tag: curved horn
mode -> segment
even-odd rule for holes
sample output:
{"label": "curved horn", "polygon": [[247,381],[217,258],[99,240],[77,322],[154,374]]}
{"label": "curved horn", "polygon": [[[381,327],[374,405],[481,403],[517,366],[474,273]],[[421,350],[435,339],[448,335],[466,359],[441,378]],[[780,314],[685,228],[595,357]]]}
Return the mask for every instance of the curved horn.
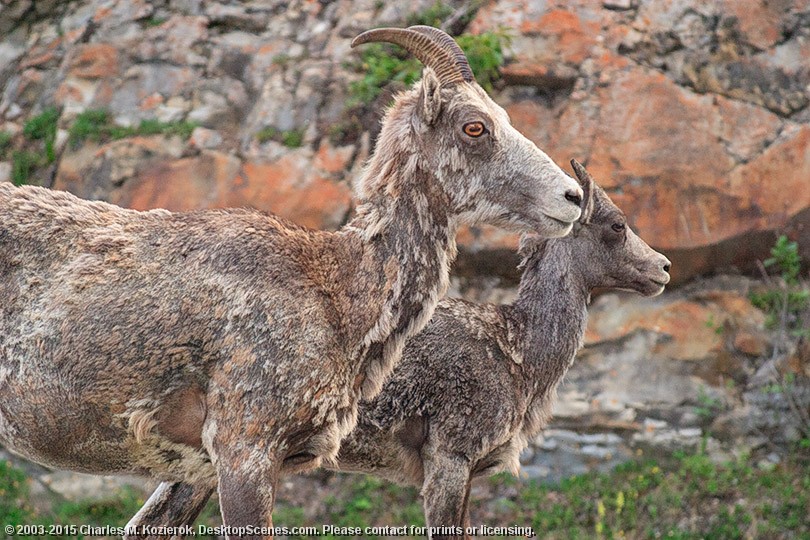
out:
{"label": "curved horn", "polygon": [[[465,72],[457,62],[456,55],[448,48],[447,44],[438,42],[433,36],[417,30],[410,28],[381,28],[369,30],[355,37],[351,44],[352,47],[371,42],[387,42],[399,45],[406,49],[426,66],[434,70],[440,82],[447,84],[463,82],[470,82],[474,80],[467,64]],[[466,65],[466,58],[461,51],[464,61]],[[448,35],[448,40],[453,41]]]}
{"label": "curved horn", "polygon": [[474,75],[469,64],[467,57],[459,45],[452,37],[442,30],[434,27],[423,25],[418,25],[407,28],[430,37],[451,54],[455,63],[464,78],[465,81],[470,82],[474,80]]}

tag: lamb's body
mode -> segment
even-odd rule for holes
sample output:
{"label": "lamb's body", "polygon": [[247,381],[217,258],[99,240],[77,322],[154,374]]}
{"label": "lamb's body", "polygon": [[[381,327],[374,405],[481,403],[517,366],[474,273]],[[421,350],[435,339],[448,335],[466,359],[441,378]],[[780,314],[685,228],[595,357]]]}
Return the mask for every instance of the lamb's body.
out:
{"label": "lamb's body", "polygon": [[526,240],[523,274],[517,300],[513,305],[479,305],[461,300],[443,299],[425,330],[408,341],[401,360],[377,397],[361,404],[357,428],[343,441],[336,462],[327,462],[326,467],[344,471],[364,472],[422,488],[428,526],[453,528],[455,534],[437,536],[466,537],[471,478],[506,470],[518,474],[520,453],[549,420],[558,385],[573,362],[584,335],[590,291],[596,287],[614,287],[630,289],[646,295],[659,294],[668,280],[669,261],[649,247],[624,225],[624,216],[601,190],[592,186],[590,178],[577,163],[575,168],[584,183],[585,198],[582,223],[572,236],[544,241]]}
{"label": "lamb's body", "polygon": [[[338,469],[347,471],[370,472],[393,481],[421,487],[425,481],[426,456],[434,455],[437,450],[453,454],[468,467],[472,477],[483,476],[506,470],[517,474],[519,467],[519,455],[529,440],[540,432],[549,417],[557,388],[581,344],[586,318],[586,296],[580,295],[566,282],[570,275],[565,264],[546,265],[530,278],[542,288],[531,300],[541,313],[527,313],[518,305],[481,305],[458,299],[442,299],[426,329],[407,343],[402,360],[387,381],[377,398],[361,405],[357,428],[343,441],[338,458]],[[416,425],[420,427],[423,440],[414,437]]]}

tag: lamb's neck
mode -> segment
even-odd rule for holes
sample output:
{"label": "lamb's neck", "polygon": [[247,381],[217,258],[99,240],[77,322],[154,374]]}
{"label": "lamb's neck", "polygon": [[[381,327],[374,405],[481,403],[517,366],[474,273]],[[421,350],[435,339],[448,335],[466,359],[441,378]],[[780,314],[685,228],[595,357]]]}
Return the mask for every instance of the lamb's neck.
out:
{"label": "lamb's neck", "polygon": [[528,261],[520,284],[517,301],[510,307],[510,316],[520,328],[524,375],[527,379],[527,389],[534,397],[549,395],[563,378],[572,364],[577,351],[581,346],[587,321],[587,307],[590,291],[578,269],[581,262],[573,256],[571,239],[549,240],[543,248],[542,254],[537,254]]}
{"label": "lamb's neck", "polygon": [[[456,255],[456,224],[449,210],[449,199],[434,176],[425,170],[412,168],[405,179],[405,172],[396,172],[403,177],[389,179],[386,190],[396,195],[372,197],[358,208],[358,217],[349,225],[356,228],[363,236],[369,253],[385,277],[383,282],[380,317],[365,335],[360,351],[359,379],[362,383],[362,397],[368,399],[378,393],[385,378],[400,358],[405,339],[422,329],[432,315],[439,300],[446,292],[449,281],[449,269]],[[393,167],[389,170],[402,171],[403,168]]]}

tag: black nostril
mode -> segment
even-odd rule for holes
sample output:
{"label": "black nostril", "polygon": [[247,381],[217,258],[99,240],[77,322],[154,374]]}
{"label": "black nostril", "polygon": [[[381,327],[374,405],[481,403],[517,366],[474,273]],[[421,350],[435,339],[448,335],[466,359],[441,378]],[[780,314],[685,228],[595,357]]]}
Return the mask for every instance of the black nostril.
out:
{"label": "black nostril", "polygon": [[665,272],[669,272],[671,267],[671,264],[665,264],[663,268]]}
{"label": "black nostril", "polygon": [[576,191],[570,190],[565,193],[565,199],[577,205],[580,205],[582,201],[582,197],[580,193]]}

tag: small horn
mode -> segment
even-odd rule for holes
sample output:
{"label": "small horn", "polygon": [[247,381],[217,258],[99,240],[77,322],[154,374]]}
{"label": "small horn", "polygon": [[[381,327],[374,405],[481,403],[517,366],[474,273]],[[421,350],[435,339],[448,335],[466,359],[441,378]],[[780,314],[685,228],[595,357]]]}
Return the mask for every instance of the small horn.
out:
{"label": "small horn", "polygon": [[570,162],[575,173],[581,184],[593,182],[593,179],[589,172],[586,170],[584,166],[575,159],[571,159]]}
{"label": "small horn", "polygon": [[[351,44],[352,47],[371,42],[387,42],[396,44],[406,49],[426,66],[434,70],[440,82],[444,84],[451,84],[463,82],[469,82],[473,80],[472,73],[462,52],[460,52],[466,66],[466,70],[459,65],[456,53],[450,50],[447,43],[437,41],[435,35],[429,35],[423,30],[414,30],[413,28],[431,28],[418,26],[409,28],[381,28],[369,30],[355,37]],[[435,29],[430,29],[445,35],[442,31]],[[452,42],[452,38],[446,37]]]}
{"label": "small horn", "polygon": [[576,159],[571,159],[570,163],[583,189],[583,198],[581,206],[582,212],[579,222],[583,223],[588,223],[593,212],[594,200],[594,193],[595,183],[589,172]]}

